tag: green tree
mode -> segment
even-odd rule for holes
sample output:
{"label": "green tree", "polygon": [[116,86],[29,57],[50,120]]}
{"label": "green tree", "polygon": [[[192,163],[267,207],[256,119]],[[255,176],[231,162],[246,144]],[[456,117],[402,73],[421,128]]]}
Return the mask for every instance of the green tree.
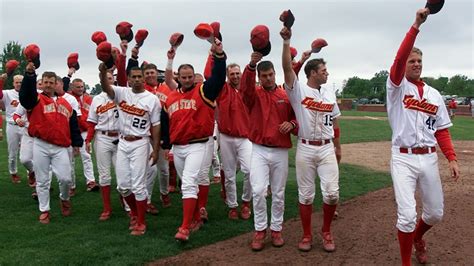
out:
{"label": "green tree", "polygon": [[[13,74],[21,74],[25,72],[27,61],[23,54],[23,47],[19,43],[14,41],[10,41],[3,47],[3,51],[0,55],[0,64],[1,68],[0,73],[5,73],[5,64],[10,60],[15,59],[20,63],[18,67]],[[13,79],[12,74],[7,80],[4,86],[4,89],[13,89]]]}
{"label": "green tree", "polygon": [[357,77],[352,77],[348,79],[344,86],[343,91],[344,89],[344,95],[353,95],[360,98],[361,97],[368,97],[372,94],[373,90],[371,86],[370,80],[360,78],[356,76]]}
{"label": "green tree", "polygon": [[97,95],[101,93],[102,92],[102,88],[100,84],[95,84],[95,85],[92,89],[90,93],[92,95]]}

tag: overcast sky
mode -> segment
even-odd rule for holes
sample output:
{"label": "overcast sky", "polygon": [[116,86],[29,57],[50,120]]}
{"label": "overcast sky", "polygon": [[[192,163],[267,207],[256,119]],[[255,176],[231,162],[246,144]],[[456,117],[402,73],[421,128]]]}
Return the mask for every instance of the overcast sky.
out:
{"label": "overcast sky", "polygon": [[[311,57],[324,57],[330,74],[327,86],[338,88],[342,85],[343,80],[353,76],[370,79],[377,71],[389,69],[401,41],[414,20],[417,9],[424,7],[426,0],[373,0],[357,1],[337,0],[303,1],[294,0],[280,1],[157,1],[132,0],[127,1],[109,0],[96,1],[66,0],[60,1],[0,0],[0,44],[2,48],[11,39],[25,46],[30,43],[36,43],[41,49],[41,67],[38,72],[51,70],[62,76],[67,75],[66,56],[72,52],[78,52],[81,68],[74,76],[82,78],[91,86],[98,83],[98,60],[95,54],[96,45],[90,39],[93,32],[99,30],[105,32],[109,40],[118,48],[120,40],[115,31],[116,24],[121,21],[127,21],[133,24],[133,31],[144,28],[150,32],[140,52],[140,59],[155,63],[163,70],[166,64],[166,52],[169,48],[168,37],[176,31],[185,34],[183,45],[179,47],[174,66],[184,63],[193,63],[197,72],[202,72],[209,47],[208,43],[194,36],[193,29],[200,22],[220,21],[224,47],[228,57],[228,63],[234,62],[244,65],[248,63],[252,50],[249,42],[251,29],[258,24],[266,24],[270,29],[272,52],[264,59],[274,61],[277,73],[277,82],[282,83],[281,58],[282,40],[279,34],[282,24],[278,19],[281,12],[286,9],[291,9],[296,18],[293,28],[292,46],[298,49],[298,59],[303,51],[309,49],[312,41],[317,38],[325,38],[329,45],[318,54]],[[459,73],[474,79],[473,0],[447,0],[440,13],[430,16],[422,28],[415,45],[424,51],[424,65],[423,76],[451,76]]]}

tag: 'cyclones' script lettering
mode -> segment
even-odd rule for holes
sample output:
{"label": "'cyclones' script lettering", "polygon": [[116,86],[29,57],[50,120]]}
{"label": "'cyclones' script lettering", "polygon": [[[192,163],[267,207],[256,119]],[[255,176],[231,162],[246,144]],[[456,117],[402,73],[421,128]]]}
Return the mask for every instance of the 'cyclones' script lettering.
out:
{"label": "'cyclones' script lettering", "polygon": [[110,101],[103,105],[98,106],[96,110],[97,115],[98,114],[101,114],[107,112],[107,111],[112,109],[116,107],[115,103]]}
{"label": "'cyclones' script lettering", "polygon": [[197,110],[196,105],[196,103],[194,99],[182,99],[178,101],[171,104],[168,110],[169,115],[171,116],[175,111],[188,109]]}
{"label": "'cyclones' script lettering", "polygon": [[419,100],[414,98],[414,95],[405,95],[404,97],[403,104],[404,102],[404,107],[408,109],[420,111],[429,114],[433,115],[437,114],[438,106],[430,103],[428,103],[426,99]]}
{"label": "'cyclones' script lettering", "polygon": [[334,107],[334,104],[330,103],[323,103],[322,101],[318,102],[313,99],[315,98],[307,97],[306,98],[302,100],[301,104],[307,108],[308,109],[317,111],[322,112],[332,112]]}
{"label": "'cyclones' script lettering", "polygon": [[134,105],[129,105],[124,101],[123,101],[119,103],[119,108],[120,106],[121,110],[127,113],[139,116],[144,116],[146,113],[146,111],[137,107]]}

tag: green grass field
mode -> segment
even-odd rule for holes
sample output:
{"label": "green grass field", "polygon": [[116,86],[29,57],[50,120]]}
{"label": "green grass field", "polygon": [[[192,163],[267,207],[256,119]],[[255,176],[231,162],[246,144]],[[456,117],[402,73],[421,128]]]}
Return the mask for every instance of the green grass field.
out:
{"label": "green grass field", "polygon": [[[159,216],[147,216],[148,230],[143,237],[133,237],[129,235],[127,215],[119,208],[117,191],[112,192],[114,215],[109,221],[99,223],[98,218],[101,211],[101,203],[100,194],[96,192],[85,192],[84,178],[78,175],[77,195],[73,199],[73,216],[65,218],[60,217],[57,182],[53,180],[54,191],[51,198],[52,216],[50,225],[42,225],[36,220],[39,214],[37,202],[30,198],[31,190],[26,184],[24,167],[19,166],[20,173],[23,178],[21,184],[11,184],[7,168],[7,153],[6,140],[0,141],[0,199],[3,204],[0,222],[0,265],[55,265],[59,264],[108,265],[137,265],[168,256],[175,255],[183,251],[223,240],[253,230],[253,221],[231,221],[227,219],[227,209],[220,198],[218,185],[211,185],[208,208],[210,220],[200,231],[192,235],[190,242],[184,245],[177,243],[173,238],[181,219],[181,202],[178,194],[172,194],[173,207],[166,209],[160,208]],[[340,168],[340,195],[342,201],[391,185],[390,174],[370,171],[362,167],[342,164]],[[343,143],[385,140],[390,140],[390,130],[387,121],[341,120]],[[297,200],[297,189],[294,165],[294,148],[290,152],[290,166],[286,192],[285,220],[298,215]],[[467,118],[456,118],[452,133],[454,139],[473,139],[474,120]],[[316,193],[315,208],[320,210],[321,200],[320,191]],[[76,172],[81,174],[80,160],[76,161]],[[301,231],[300,227],[284,229]],[[156,195],[153,201],[159,206]],[[155,186],[155,196],[158,190]]]}

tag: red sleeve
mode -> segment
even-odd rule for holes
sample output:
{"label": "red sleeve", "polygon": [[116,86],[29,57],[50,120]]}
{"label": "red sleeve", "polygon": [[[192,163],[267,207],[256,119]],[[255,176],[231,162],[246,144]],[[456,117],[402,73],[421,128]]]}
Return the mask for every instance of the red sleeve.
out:
{"label": "red sleeve", "polygon": [[88,127],[86,139],[85,141],[90,143],[94,137],[95,133],[95,129],[96,123],[90,122],[86,122],[88,123]]}
{"label": "red sleeve", "polygon": [[445,156],[448,160],[448,161],[457,160],[456,157],[456,153],[455,153],[450,134],[448,129],[447,128],[445,129],[439,130],[435,132],[435,136],[439,146],[441,150]]}
{"label": "red sleeve", "polygon": [[297,77],[299,73],[299,72],[301,69],[303,65],[300,61],[297,62],[292,64],[292,67],[296,75]]}
{"label": "red sleeve", "polygon": [[126,63],[126,56],[121,54],[117,57],[117,84],[120,86],[125,87],[127,86],[127,82]]}
{"label": "red sleeve", "polygon": [[400,46],[393,64],[390,70],[390,79],[392,83],[398,86],[401,82],[404,76],[406,64],[406,62],[414,45],[415,40],[419,30],[412,26],[406,35]]}
{"label": "red sleeve", "polygon": [[78,116],[78,121],[79,127],[81,132],[88,131],[89,125],[87,121],[87,115],[84,115],[84,114],[79,117]]}
{"label": "red sleeve", "polygon": [[214,60],[212,55],[209,55],[207,59],[203,75],[205,79],[206,80],[210,78],[212,74],[212,69],[214,64]]}
{"label": "red sleeve", "polygon": [[256,72],[255,68],[250,67],[248,64],[245,68],[241,78],[240,85],[240,91],[242,94],[242,98],[244,102],[244,103],[249,109],[250,112],[255,102],[256,92]]}
{"label": "red sleeve", "polygon": [[15,121],[15,124],[17,119],[21,119],[21,116],[15,113],[13,115],[13,121]]}

